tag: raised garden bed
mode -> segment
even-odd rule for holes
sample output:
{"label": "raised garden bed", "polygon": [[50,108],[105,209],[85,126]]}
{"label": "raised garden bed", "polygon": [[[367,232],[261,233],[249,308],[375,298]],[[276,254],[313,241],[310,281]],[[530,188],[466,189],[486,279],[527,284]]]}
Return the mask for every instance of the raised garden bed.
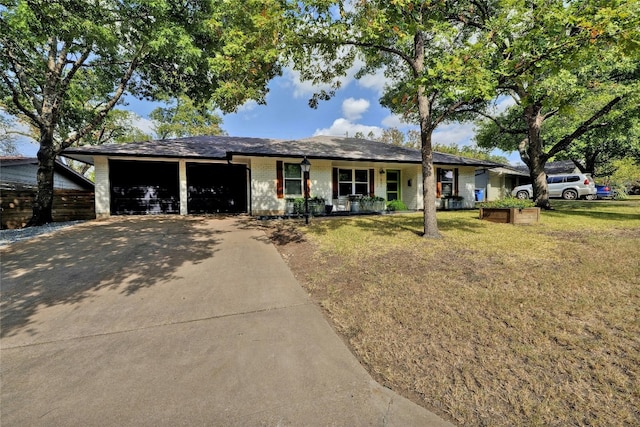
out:
{"label": "raised garden bed", "polygon": [[540,214],[540,208],[536,207],[518,208],[513,207],[509,208],[500,208],[480,207],[479,219],[499,223],[524,224],[538,223]]}

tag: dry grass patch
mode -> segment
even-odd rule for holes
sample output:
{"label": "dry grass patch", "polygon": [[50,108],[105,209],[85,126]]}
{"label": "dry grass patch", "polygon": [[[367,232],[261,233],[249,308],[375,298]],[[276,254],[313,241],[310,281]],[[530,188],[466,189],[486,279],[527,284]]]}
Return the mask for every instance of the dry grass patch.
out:
{"label": "dry grass patch", "polygon": [[640,425],[640,372],[640,204],[560,204],[555,212],[543,213],[542,223],[534,226],[516,226],[478,221],[476,212],[441,212],[438,219],[444,239],[426,240],[419,236],[421,218],[420,214],[314,220],[309,228],[291,223],[288,227],[305,231],[306,241],[279,246],[298,278],[319,303],[356,354],[378,381],[460,425]]}

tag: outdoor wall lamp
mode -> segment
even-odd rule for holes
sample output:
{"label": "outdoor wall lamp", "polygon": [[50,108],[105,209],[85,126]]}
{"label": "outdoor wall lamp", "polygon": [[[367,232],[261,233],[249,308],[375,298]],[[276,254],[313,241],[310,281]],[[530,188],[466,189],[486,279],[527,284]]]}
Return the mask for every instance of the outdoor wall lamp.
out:
{"label": "outdoor wall lamp", "polygon": [[301,169],[303,173],[304,188],[305,210],[305,224],[309,225],[309,210],[308,206],[309,192],[308,184],[309,178],[309,172],[311,167],[311,163],[309,161],[305,155],[301,163]]}

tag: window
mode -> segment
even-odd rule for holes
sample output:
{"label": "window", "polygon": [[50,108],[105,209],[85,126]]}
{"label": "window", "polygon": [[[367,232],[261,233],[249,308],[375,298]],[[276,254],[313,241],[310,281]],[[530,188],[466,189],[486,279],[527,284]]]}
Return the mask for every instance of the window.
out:
{"label": "window", "polygon": [[302,181],[303,183],[301,165],[293,163],[284,163],[284,191],[285,195],[292,196],[297,196],[302,195]]}
{"label": "window", "polygon": [[438,181],[440,184],[441,189],[440,190],[441,197],[448,197],[454,195],[454,170],[450,169],[438,169],[439,172]]}
{"label": "window", "polygon": [[387,170],[386,173],[387,181],[386,179],[387,185],[387,197],[386,197],[388,201],[395,200],[400,200],[400,170]]}
{"label": "window", "polygon": [[339,196],[345,196],[354,194],[363,195],[369,195],[369,171],[366,169],[338,169],[338,186]]}

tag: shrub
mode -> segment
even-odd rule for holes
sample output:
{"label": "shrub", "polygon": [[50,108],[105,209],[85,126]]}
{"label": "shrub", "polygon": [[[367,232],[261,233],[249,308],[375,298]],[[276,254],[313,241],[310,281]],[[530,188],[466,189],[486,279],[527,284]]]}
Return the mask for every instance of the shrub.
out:
{"label": "shrub", "polygon": [[408,210],[407,206],[400,200],[392,200],[387,203],[387,209],[390,211],[397,211]]}
{"label": "shrub", "polygon": [[533,201],[526,199],[520,199],[512,197],[507,197],[499,200],[478,203],[478,206],[484,208],[516,208],[520,209],[532,207],[535,207],[535,203]]}

